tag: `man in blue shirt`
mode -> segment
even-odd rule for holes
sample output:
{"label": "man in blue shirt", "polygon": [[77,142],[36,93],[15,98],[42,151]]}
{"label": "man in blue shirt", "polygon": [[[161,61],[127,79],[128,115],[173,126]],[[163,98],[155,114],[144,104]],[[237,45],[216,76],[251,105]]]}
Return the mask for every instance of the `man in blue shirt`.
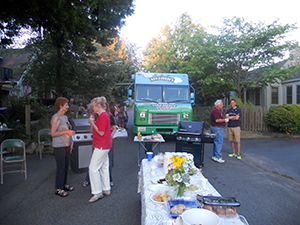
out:
{"label": "man in blue shirt", "polygon": [[[226,118],[230,119],[229,120],[228,125],[229,130],[228,131],[228,140],[231,141],[232,148],[233,150],[233,154],[229,154],[229,157],[237,157],[237,159],[241,159],[240,150],[241,146],[240,139],[240,123],[241,109],[236,106],[236,102],[233,98],[230,102],[231,108],[229,108],[226,112]],[[237,155],[236,152],[236,148],[237,150]]]}

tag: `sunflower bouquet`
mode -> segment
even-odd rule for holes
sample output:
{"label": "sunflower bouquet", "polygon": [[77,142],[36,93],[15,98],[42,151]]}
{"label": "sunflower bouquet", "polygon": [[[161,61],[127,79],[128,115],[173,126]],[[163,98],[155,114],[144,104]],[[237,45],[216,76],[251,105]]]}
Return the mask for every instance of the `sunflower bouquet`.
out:
{"label": "sunflower bouquet", "polygon": [[168,185],[168,186],[172,186],[176,188],[177,194],[179,197],[183,196],[184,192],[187,188],[187,184],[188,185],[190,181],[190,177],[188,173],[193,169],[192,165],[193,165],[193,159],[191,165],[190,163],[191,161],[189,156],[186,160],[184,157],[176,156],[171,157],[172,163],[168,166],[170,166],[170,169],[166,175],[165,179]]}

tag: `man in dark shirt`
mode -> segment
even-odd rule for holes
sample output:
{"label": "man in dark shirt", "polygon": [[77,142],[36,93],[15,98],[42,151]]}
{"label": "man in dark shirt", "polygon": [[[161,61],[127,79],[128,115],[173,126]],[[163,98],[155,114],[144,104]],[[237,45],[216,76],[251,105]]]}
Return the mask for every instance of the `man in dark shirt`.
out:
{"label": "man in dark shirt", "polygon": [[[226,118],[230,119],[229,120],[228,127],[229,128],[228,133],[228,140],[231,141],[232,148],[233,150],[233,154],[229,154],[229,157],[237,157],[237,159],[241,159],[240,150],[241,146],[240,141],[240,123],[241,109],[236,106],[236,102],[234,98],[230,101],[231,107],[226,112]],[[236,152],[236,148],[237,150],[237,155]]]}
{"label": "man in dark shirt", "polygon": [[224,132],[225,122],[228,122],[228,119],[224,119],[224,118],[220,111],[223,107],[223,104],[221,100],[217,100],[215,103],[215,107],[211,112],[211,125],[210,130],[211,128],[211,133],[216,135],[213,146],[213,153],[212,160],[216,161],[215,162],[223,163],[226,161],[222,159],[222,154],[221,152],[223,144],[223,140]]}

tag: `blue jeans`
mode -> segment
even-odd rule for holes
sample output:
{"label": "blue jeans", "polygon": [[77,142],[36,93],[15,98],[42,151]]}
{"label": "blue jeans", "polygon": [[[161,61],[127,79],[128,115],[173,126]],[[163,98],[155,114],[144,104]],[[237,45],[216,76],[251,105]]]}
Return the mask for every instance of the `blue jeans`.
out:
{"label": "blue jeans", "polygon": [[213,156],[219,158],[223,157],[222,156],[221,149],[222,151],[223,141],[224,131],[224,127],[215,127],[211,126],[210,129],[212,134],[216,134],[216,137],[214,141],[213,148]]}

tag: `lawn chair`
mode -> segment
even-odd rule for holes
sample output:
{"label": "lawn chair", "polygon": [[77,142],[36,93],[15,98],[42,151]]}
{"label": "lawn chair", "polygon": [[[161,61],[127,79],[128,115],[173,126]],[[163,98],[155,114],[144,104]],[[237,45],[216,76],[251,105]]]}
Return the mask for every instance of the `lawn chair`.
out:
{"label": "lawn chair", "polygon": [[42,150],[46,150],[46,149],[50,150],[51,153],[53,153],[52,142],[51,130],[49,129],[40,129],[38,133],[38,148],[36,154],[40,153],[40,158],[42,161]]}
{"label": "lawn chair", "polygon": [[[3,175],[6,173],[13,173],[18,172],[25,173],[25,180],[27,180],[27,175],[26,158],[26,154],[25,145],[23,141],[19,139],[7,139],[2,142],[1,147],[1,184],[3,184]],[[10,148],[13,155],[7,156],[4,155],[5,150],[8,150],[6,149]],[[4,167],[5,169],[7,167],[14,167],[15,169],[14,170],[10,170],[4,171]],[[16,166],[17,167],[21,167],[21,169],[16,169]],[[10,165],[5,165],[5,164],[9,164]],[[18,150],[21,149],[21,151]]]}

